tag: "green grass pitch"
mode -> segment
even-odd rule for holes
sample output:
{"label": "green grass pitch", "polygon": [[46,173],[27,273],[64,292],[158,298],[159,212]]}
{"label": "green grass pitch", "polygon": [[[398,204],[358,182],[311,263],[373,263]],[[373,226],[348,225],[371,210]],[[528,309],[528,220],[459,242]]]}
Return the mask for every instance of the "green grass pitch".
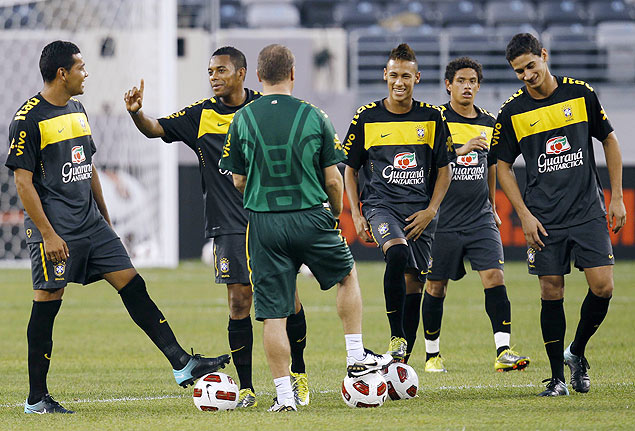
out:
{"label": "green grass pitch", "polygon": [[[523,263],[506,264],[506,282],[512,306],[513,327],[512,342],[516,350],[533,360],[525,372],[494,373],[495,352],[490,324],[484,309],[484,297],[477,274],[471,272],[459,283],[451,283],[445,305],[441,347],[449,373],[433,376],[423,372],[425,356],[422,329],[410,363],[420,375],[420,397],[407,401],[389,402],[379,409],[349,409],[342,401],[338,390],[345,373],[344,339],[335,308],[335,291],[321,292],[313,279],[299,276],[299,288],[306,310],[308,325],[308,344],[305,355],[311,392],[311,404],[295,414],[267,414],[274,390],[262,347],[262,324],[254,322],[254,378],[259,404],[254,410],[214,413],[198,412],[191,401],[191,390],[176,386],[168,362],[129,318],[117,294],[104,282],[84,287],[70,285],[55,324],[53,358],[48,383],[51,393],[68,408],[76,410],[76,415],[24,415],[21,408],[28,391],[26,356],[26,326],[32,304],[29,271],[0,269],[0,430],[56,429],[61,430],[113,430],[238,429],[272,430],[295,429],[315,430],[420,429],[432,430],[493,429],[534,430],[635,429],[635,350],[633,343],[635,328],[635,264],[621,261],[615,268],[616,289],[607,318],[587,348],[592,388],[589,393],[549,399],[534,396],[544,387],[540,380],[551,376],[539,329],[539,289],[536,277],[529,276]],[[152,269],[141,270],[151,295],[168,319],[183,347],[210,355],[228,352],[226,288],[212,283],[211,270],[200,263],[183,263],[177,270]],[[358,267],[364,302],[364,345],[379,352],[386,350],[389,335],[382,291],[383,263],[360,263]],[[576,271],[566,279],[567,344],[572,339],[579,314],[579,308],[587,289],[583,274]],[[237,377],[232,364],[223,371]]]}

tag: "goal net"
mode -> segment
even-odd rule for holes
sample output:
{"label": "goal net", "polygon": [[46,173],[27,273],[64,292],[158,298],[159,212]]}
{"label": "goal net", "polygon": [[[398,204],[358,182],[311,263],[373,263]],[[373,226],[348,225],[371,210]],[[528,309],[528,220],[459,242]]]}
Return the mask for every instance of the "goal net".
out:
{"label": "goal net", "polygon": [[[80,48],[89,74],[85,86],[85,94],[78,97],[86,108],[97,149],[94,161],[99,171],[106,201],[115,230],[120,235],[136,266],[175,266],[178,261],[177,158],[176,147],[149,140],[137,131],[125,109],[122,94],[143,78],[153,91],[144,96],[145,111],[154,116],[175,110],[176,82],[176,0],[0,0],[0,50],[3,60],[0,66],[0,80],[3,84],[3,96],[0,100],[0,128],[6,136],[12,116],[23,102],[42,89],[42,80],[38,65],[42,48],[49,42],[59,39],[72,41]],[[0,156],[0,266],[28,266],[28,254],[23,226],[24,214],[14,183],[12,172],[4,166],[7,150],[6,144]]]}

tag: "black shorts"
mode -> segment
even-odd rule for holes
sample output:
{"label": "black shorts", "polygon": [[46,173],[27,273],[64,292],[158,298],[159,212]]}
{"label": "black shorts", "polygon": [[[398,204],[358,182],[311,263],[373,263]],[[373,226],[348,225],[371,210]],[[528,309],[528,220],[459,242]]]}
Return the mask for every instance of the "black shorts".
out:
{"label": "black shorts", "polygon": [[611,265],[615,263],[607,223],[606,217],[600,217],[579,225],[560,229],[547,229],[548,237],[540,236],[545,246],[539,252],[530,247],[527,252],[527,260],[529,273],[535,275],[564,275],[570,273],[570,265],[573,257],[575,267],[581,270],[589,268]]}
{"label": "black shorts", "polygon": [[126,269],[133,267],[129,256],[117,234],[104,222],[103,228],[88,236],[77,240],[67,241],[70,256],[67,261],[54,263],[46,259],[42,242],[28,244],[30,253],[33,285],[33,289],[57,289],[65,287],[69,281],[85,285],[100,280],[104,274]]}
{"label": "black shorts", "polygon": [[215,277],[215,282],[219,284],[242,284],[246,285],[250,284],[246,253],[246,238],[244,234],[231,234],[214,237],[213,244],[213,250]]}
{"label": "black shorts", "polygon": [[[384,208],[373,208],[366,206],[362,206],[364,216],[367,220],[374,240],[383,251],[383,245],[391,239],[400,238],[406,239],[406,233],[404,229],[409,223],[404,220],[412,214],[400,214],[395,211]],[[421,282],[425,282],[431,262],[431,249],[438,220],[434,218],[416,241],[411,240],[407,240],[407,244],[410,251],[408,262],[406,267],[408,272],[415,273]]]}
{"label": "black shorts", "polygon": [[494,223],[475,227],[464,231],[450,232],[436,232],[434,241],[432,245],[432,265],[427,279],[434,280],[444,280],[451,279],[456,281],[462,278],[466,273],[464,266],[464,258],[469,259],[472,270],[479,271],[491,269],[503,269],[504,263],[504,257],[502,243],[499,230]]}
{"label": "black shorts", "polygon": [[247,232],[248,264],[253,284],[254,293],[253,297],[256,320],[283,318],[295,314],[295,297],[297,273],[302,263],[308,266],[323,290],[327,290],[345,278],[352,270],[354,263],[352,255],[330,210],[321,206],[303,210],[277,213],[249,212],[249,223]]}

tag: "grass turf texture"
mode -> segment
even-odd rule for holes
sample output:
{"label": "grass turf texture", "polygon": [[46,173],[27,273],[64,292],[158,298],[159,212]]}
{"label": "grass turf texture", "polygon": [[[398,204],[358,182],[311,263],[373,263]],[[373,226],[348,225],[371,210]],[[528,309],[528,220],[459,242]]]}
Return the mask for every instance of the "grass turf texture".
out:
{"label": "grass turf texture", "polygon": [[[271,414],[266,412],[275,391],[262,349],[262,323],[254,322],[254,379],[259,405],[255,410],[214,413],[198,412],[191,401],[191,387],[184,391],[175,384],[168,362],[129,318],[117,294],[103,281],[86,287],[68,286],[54,329],[54,346],[48,384],[51,394],[77,415],[24,415],[21,410],[28,390],[26,358],[26,328],[31,306],[30,273],[26,270],[2,270],[0,313],[0,430],[58,429],[63,430],[108,429],[140,430],[213,428],[271,430],[294,429],[400,429],[425,426],[425,430],[494,429],[634,429],[635,377],[633,337],[635,292],[635,264],[621,261],[615,268],[616,292],[607,318],[585,352],[591,366],[591,390],[587,395],[571,392],[571,396],[547,399],[534,396],[543,389],[542,379],[551,376],[539,329],[539,290],[536,277],[529,276],[523,263],[506,264],[506,282],[512,306],[513,327],[512,342],[520,353],[531,357],[532,363],[525,372],[494,373],[495,353],[491,327],[484,309],[484,297],[477,273],[470,272],[462,281],[449,285],[440,344],[448,374],[424,374],[425,353],[422,328],[410,364],[418,371],[421,385],[418,399],[386,403],[379,409],[348,409],[341,399],[339,389],[345,373],[345,350],[341,326],[335,310],[335,291],[321,292],[314,280],[299,275],[300,295],[305,304],[308,326],[308,345],[305,353],[312,401],[297,414]],[[141,271],[149,287],[150,294],[164,312],[183,347],[212,356],[228,352],[226,288],[213,284],[210,269],[199,263],[183,263],[177,270],[149,269]],[[381,283],[384,264],[362,263],[357,265],[364,298],[364,345],[379,352],[386,350],[389,336]],[[587,289],[583,274],[576,271],[566,279],[567,344],[571,341],[576,328],[580,305]],[[223,371],[237,377],[232,364]]]}

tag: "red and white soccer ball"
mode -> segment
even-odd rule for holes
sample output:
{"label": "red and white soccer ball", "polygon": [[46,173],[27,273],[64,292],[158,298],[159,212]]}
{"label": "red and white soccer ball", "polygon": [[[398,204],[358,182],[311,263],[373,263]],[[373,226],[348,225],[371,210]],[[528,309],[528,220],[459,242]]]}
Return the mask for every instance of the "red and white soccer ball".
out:
{"label": "red and white soccer ball", "polygon": [[199,410],[207,411],[232,410],[236,408],[238,401],[239,393],[239,389],[237,385],[231,377],[223,373],[215,372],[206,375],[200,378],[194,387],[193,394],[193,399],[194,403]]}
{"label": "red and white soccer ball", "polygon": [[348,406],[353,408],[358,407],[362,408],[377,407],[382,406],[387,397],[387,386],[383,377],[378,373],[371,373],[358,377],[345,377],[342,383],[341,394],[344,401]]}
{"label": "red and white soccer ball", "polygon": [[419,384],[418,376],[412,367],[406,364],[398,362],[396,362],[389,365],[383,376],[386,382],[388,388],[387,392],[391,400],[396,400],[407,399],[415,397],[417,393]]}

